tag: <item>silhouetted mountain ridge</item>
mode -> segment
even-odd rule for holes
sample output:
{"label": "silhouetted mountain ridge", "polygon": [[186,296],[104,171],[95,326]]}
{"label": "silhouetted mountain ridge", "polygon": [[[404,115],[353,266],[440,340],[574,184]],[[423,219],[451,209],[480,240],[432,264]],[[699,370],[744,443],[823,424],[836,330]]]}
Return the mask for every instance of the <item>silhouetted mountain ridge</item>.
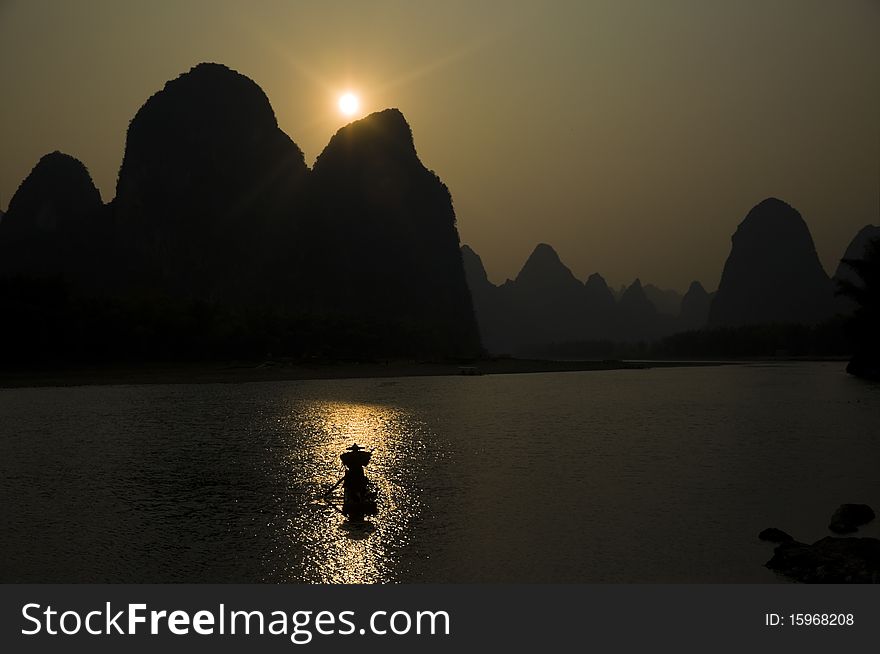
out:
{"label": "silhouetted mountain ridge", "polygon": [[[727,329],[774,323],[793,325],[819,323],[832,315],[831,282],[818,260],[809,229],[798,212],[783,201],[770,197],[752,208],[736,230],[717,294],[711,295],[696,281],[684,295],[636,280],[615,293],[597,272],[581,283],[548,243],[538,243],[515,278],[499,286],[491,284],[478,254],[460,242],[449,188],[419,160],[410,126],[399,109],[385,109],[338,129],[309,171],[300,148],[280,129],[266,94],[252,80],[220,64],[199,64],[149,97],[130,123],[114,201],[105,206],[83,163],[57,151],[42,158],[21,185],[0,222],[0,299],[10,315],[29,318],[6,322],[0,340],[29,352],[135,352],[154,357],[279,352],[296,356],[472,356],[480,351],[480,334],[491,352],[530,353],[552,345],[586,342],[644,343],[683,331],[703,330],[707,323]],[[702,340],[702,350],[720,337],[734,347],[758,337],[747,330]],[[852,258],[877,229],[865,228],[849,246],[846,257]],[[814,343],[833,341],[833,328],[811,334]],[[687,349],[690,336],[670,342],[675,351]],[[801,334],[806,333],[788,327],[775,333]],[[762,349],[778,343],[764,338]]]}
{"label": "silhouetted mountain ridge", "polygon": [[538,290],[550,289],[566,285],[573,289],[580,284],[570,270],[562,262],[555,250],[549,245],[545,243],[539,243],[527,259],[514,281],[522,288],[528,288]]}
{"label": "silhouetted mountain ridge", "polygon": [[[362,357],[402,355],[424,357],[475,356],[480,350],[479,336],[465,279],[451,197],[445,185],[418,160],[410,128],[399,109],[384,110],[338,130],[310,172],[299,147],[280,129],[267,97],[254,81],[222,65],[202,63],[169,82],[145,102],[130,123],[114,201],[105,207],[81,163],[63,155],[48,155],[21,186],[0,231],[14,236],[18,223],[31,240],[42,234],[45,215],[89,241],[69,249],[88,252],[89,270],[103,270],[103,280],[93,277],[74,292],[70,284],[79,276],[69,260],[56,267],[57,276],[41,287],[14,276],[30,272],[18,263],[8,268],[0,288],[10,312],[26,311],[26,303],[45,303],[52,327],[40,334],[18,322],[9,341],[29,341],[44,353],[99,350],[108,356],[187,357],[280,354],[299,356]],[[27,246],[24,258],[35,258],[34,247]],[[47,214],[41,206],[64,206]],[[19,242],[9,236],[0,248]]]}
{"label": "silhouetted mountain ridge", "polygon": [[[534,249],[515,278],[497,287],[489,281],[479,256],[468,246],[462,246],[465,267],[484,344],[490,352],[526,355],[546,355],[546,347],[569,343],[606,341],[627,342],[655,339],[671,333],[678,328],[678,316],[660,314],[638,279],[625,289],[618,300],[601,275],[595,272],[582,284],[562,261],[553,247],[541,242]],[[679,297],[677,293],[652,287],[668,301],[671,296]]]}
{"label": "silhouetted mountain ridge", "polygon": [[[719,291],[710,295],[697,280],[692,283],[685,295],[636,280],[615,293],[596,272],[581,285],[549,244],[538,244],[516,278],[496,287],[489,282],[481,265],[466,268],[472,289],[479,288],[473,297],[487,347],[491,350],[536,355],[552,345],[553,352],[575,352],[576,347],[558,348],[563,344],[585,344],[583,351],[595,352],[601,349],[588,344],[602,341],[624,343],[657,341],[677,332],[691,332],[705,329],[711,318],[714,327],[744,327],[766,325],[815,325],[831,319],[833,312],[831,281],[821,266],[808,227],[798,212],[781,200],[769,198],[756,205],[738,227],[732,239],[732,251],[725,264]],[[759,341],[748,330],[705,339],[698,346],[723,341],[735,349],[737,340],[746,346]],[[838,329],[833,326],[815,333],[815,342],[831,343],[837,339]],[[805,334],[780,328],[777,333]],[[874,233],[865,230],[860,239]],[[798,350],[809,349],[800,342]]]}

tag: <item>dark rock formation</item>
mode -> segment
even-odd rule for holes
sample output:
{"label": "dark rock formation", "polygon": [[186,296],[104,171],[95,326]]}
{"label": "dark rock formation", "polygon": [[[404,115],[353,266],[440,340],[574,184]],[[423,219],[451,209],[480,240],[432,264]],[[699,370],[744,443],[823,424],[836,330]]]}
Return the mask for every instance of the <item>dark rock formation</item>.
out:
{"label": "dark rock formation", "polygon": [[833,314],[833,295],[831,282],[820,263],[807,225],[797,211],[781,200],[769,198],[754,207],[739,226],[732,238],[731,252],[725,264],[718,291],[712,303],[709,322],[710,326],[733,326],[772,323],[819,323]]}
{"label": "dark rock formation", "polygon": [[[0,331],[0,359],[12,352],[18,358],[103,355],[109,358],[223,358],[273,355],[335,358],[409,355],[428,358],[478,355],[480,342],[464,272],[450,194],[442,182],[417,159],[410,128],[398,110],[384,111],[341,129],[331,140],[310,174],[300,149],[280,129],[266,95],[252,80],[219,64],[199,64],[150,97],[130,123],[114,201],[105,207],[81,163],[58,153],[44,157],[16,194],[0,227],[0,265],[25,277],[0,281],[0,301],[6,310],[31,317]],[[48,280],[31,279],[38,274],[63,274]],[[89,283],[69,284],[68,276]]]}
{"label": "dark rock formation", "polygon": [[833,514],[828,528],[832,531],[839,534],[855,532],[861,526],[866,524],[875,518],[875,514],[872,508],[865,504],[842,504]]}
{"label": "dark rock formation", "polygon": [[57,151],[42,157],[12,197],[7,212],[0,224],[0,274],[7,276],[49,277],[58,275],[70,277],[88,261],[88,245],[93,235],[96,217],[103,205],[100,195],[84,165],[72,156]]}
{"label": "dark rock formation", "polygon": [[844,538],[826,537],[810,545],[795,541],[784,542],[776,547],[772,558],[765,564],[768,568],[781,573],[795,580],[806,583],[880,583],[880,540],[872,538]]}
{"label": "dark rock formation", "polygon": [[168,295],[211,301],[268,302],[276,289],[281,259],[287,254],[281,244],[290,241],[307,170],[301,150],[279,128],[266,94],[252,80],[220,64],[202,63],[168,83],[145,102],[130,123],[113,206],[119,247],[126,253],[128,266],[139,273],[135,283]]}
{"label": "dark rock formation", "polygon": [[681,310],[679,315],[678,328],[681,331],[685,331],[701,329],[705,327],[708,321],[711,302],[711,296],[706,291],[699,281],[693,281],[682,299],[681,304]]}
{"label": "dark rock formation", "polygon": [[761,531],[757,537],[761,540],[776,543],[792,542],[795,539],[785,531],[775,528],[768,528]]}
{"label": "dark rock formation", "polygon": [[[673,333],[679,324],[677,316],[659,313],[638,279],[617,297],[600,274],[594,272],[582,285],[550,245],[542,243],[536,247],[515,279],[496,287],[489,281],[478,256],[469,247],[462,248],[467,276],[485,345],[493,353],[509,353],[526,356],[575,356],[593,358],[613,349],[613,343],[644,341]],[[652,286],[653,290],[668,311],[676,311],[678,294],[673,291],[664,291]]]}
{"label": "dark rock formation", "polygon": [[[543,243],[535,247],[514,281],[509,279],[499,287],[488,280],[479,256],[466,246],[461,251],[485,347],[492,353],[509,353],[532,356],[548,356],[566,352],[571,348],[557,346],[569,344],[583,356],[592,356],[598,344],[631,339],[631,332],[642,338],[645,330],[641,324],[621,331],[621,315],[614,294],[600,274],[594,273],[582,285],[551,246]],[[649,331],[656,329],[656,311],[640,289],[634,292],[642,297],[634,303],[636,321],[647,315],[651,326]],[[630,307],[631,298],[624,306]]]}
{"label": "dark rock formation", "polygon": [[577,280],[568,267],[563,264],[553,247],[545,243],[539,243],[534,249],[526,261],[515,280],[522,293],[539,293],[548,289],[555,294],[568,294],[568,297],[576,297],[582,284]]}
{"label": "dark rock formation", "polygon": [[309,307],[333,320],[358,321],[382,326],[381,340],[398,342],[408,354],[476,355],[480,348],[479,335],[464,271],[454,211],[448,189],[434,173],[423,166],[416,153],[409,125],[399,110],[391,108],[350,124],[337,132],[316,161],[311,177],[311,214],[298,239],[308,245],[301,269],[308,275],[297,288]]}

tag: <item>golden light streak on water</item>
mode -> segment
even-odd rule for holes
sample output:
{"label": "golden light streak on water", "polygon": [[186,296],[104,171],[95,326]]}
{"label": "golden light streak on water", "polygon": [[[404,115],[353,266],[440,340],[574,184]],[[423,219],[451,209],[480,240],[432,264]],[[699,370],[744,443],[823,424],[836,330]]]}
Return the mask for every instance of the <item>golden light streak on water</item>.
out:
{"label": "golden light streak on water", "polygon": [[[302,572],[308,582],[353,584],[389,582],[394,579],[394,558],[390,550],[401,548],[405,528],[418,506],[411,492],[397,481],[401,461],[413,448],[413,435],[399,411],[383,406],[340,402],[315,405],[305,415],[299,414],[298,432],[312,435],[306,448],[299,446],[292,450],[293,466],[309,470],[307,486],[311,489],[311,512],[298,524],[289,525],[293,537],[309,546]],[[341,514],[341,503],[319,499],[322,493],[338,481],[344,472],[338,455],[354,442],[362,446],[376,449],[366,473],[379,492],[379,513],[360,522],[351,521]],[[334,496],[341,499],[341,486]]]}

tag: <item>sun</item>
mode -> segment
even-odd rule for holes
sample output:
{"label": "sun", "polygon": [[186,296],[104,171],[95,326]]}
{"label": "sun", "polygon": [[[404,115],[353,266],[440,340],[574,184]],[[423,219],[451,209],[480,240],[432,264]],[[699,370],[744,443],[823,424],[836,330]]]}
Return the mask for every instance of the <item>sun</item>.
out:
{"label": "sun", "polygon": [[340,96],[338,102],[338,107],[341,113],[347,116],[352,116],[357,113],[360,107],[360,101],[357,95],[349,91]]}

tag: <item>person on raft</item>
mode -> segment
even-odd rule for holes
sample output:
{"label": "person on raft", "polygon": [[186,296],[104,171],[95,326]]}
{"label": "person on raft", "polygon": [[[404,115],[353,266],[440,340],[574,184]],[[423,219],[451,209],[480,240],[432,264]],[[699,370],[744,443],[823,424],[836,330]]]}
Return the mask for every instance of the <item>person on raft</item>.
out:
{"label": "person on raft", "polygon": [[366,495],[368,481],[364,469],[369,462],[372,452],[371,450],[366,450],[355,443],[339,456],[346,469],[343,480],[343,487],[346,494],[352,499],[356,501],[365,499]]}

